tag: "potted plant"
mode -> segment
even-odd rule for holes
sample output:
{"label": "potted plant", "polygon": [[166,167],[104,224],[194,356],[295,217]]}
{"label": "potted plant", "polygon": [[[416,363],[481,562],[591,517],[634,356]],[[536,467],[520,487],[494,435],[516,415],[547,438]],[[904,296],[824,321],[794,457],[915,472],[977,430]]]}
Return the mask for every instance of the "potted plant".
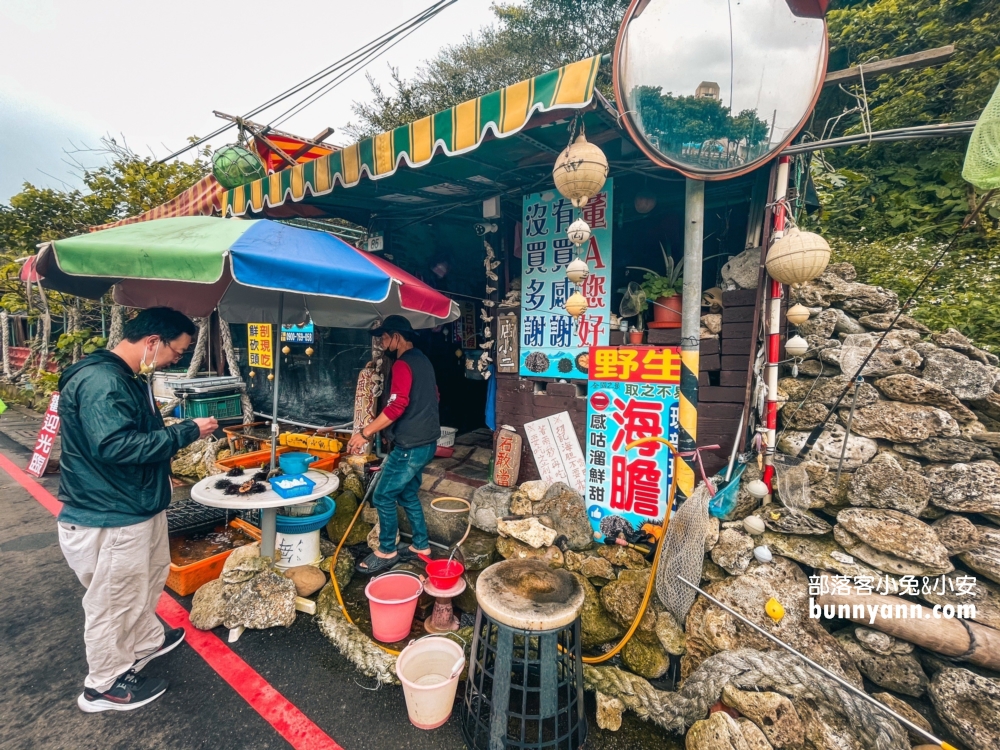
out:
{"label": "potted plant", "polygon": [[629,268],[646,271],[641,287],[648,300],[652,301],[653,311],[653,327],[662,328],[681,328],[682,295],[681,291],[683,282],[682,276],[683,260],[675,264],[671,255],[667,253],[662,243],[660,245],[664,259],[665,273],[661,275],[651,269],[643,267],[629,266]]}

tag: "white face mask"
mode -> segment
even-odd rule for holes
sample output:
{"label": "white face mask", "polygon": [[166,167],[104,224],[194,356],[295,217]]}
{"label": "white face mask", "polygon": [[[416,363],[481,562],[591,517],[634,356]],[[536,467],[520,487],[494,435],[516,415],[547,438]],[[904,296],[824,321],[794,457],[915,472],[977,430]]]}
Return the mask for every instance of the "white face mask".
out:
{"label": "white face mask", "polygon": [[146,361],[145,351],[143,357],[140,363],[139,374],[150,378],[156,369],[156,355],[157,355],[160,344],[158,340],[152,356],[152,360],[149,364]]}

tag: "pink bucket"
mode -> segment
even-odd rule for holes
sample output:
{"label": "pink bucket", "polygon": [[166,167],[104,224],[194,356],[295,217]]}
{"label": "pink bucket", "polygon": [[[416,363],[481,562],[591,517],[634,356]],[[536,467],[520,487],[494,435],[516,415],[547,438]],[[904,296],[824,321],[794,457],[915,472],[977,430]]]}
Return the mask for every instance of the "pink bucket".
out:
{"label": "pink bucket", "polygon": [[410,633],[418,599],[423,590],[423,585],[420,579],[408,573],[388,573],[373,579],[366,585],[365,594],[369,600],[372,623],[373,636],[375,640],[386,643],[394,643],[405,639]]}

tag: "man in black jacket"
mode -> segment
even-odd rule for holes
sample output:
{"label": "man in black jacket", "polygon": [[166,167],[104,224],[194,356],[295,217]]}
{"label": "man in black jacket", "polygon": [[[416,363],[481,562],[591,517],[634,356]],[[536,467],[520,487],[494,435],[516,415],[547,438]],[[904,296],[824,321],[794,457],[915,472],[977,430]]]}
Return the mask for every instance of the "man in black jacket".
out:
{"label": "man in black jacket", "polygon": [[177,362],[190,345],[196,328],[186,316],[168,308],[145,309],[125,325],[123,341],[110,351],[99,350],[66,370],[59,381],[62,442],[59,497],[64,506],[58,517],[58,536],[65,558],[87,590],[82,600],[86,616],[84,634],[89,670],[78,705],[85,712],[134,709],[159,697],[167,688],[166,680],[142,677],[138,672],[151,660],[170,651],[184,640],[184,629],[165,630],[154,614],[167,577],[170,563],[166,511],[171,496],[170,459],[177,451],[218,428],[215,418],[188,420],[166,427],[153,399],[150,380],[155,370]]}

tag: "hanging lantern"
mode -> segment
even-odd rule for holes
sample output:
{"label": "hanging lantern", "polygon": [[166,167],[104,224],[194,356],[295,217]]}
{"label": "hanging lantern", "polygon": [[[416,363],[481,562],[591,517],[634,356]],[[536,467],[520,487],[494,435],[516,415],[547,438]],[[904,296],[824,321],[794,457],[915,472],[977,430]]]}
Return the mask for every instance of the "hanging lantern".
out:
{"label": "hanging lantern", "polygon": [[797,227],[793,227],[782,237],[773,244],[767,254],[766,263],[767,273],[774,279],[783,284],[803,283],[816,278],[824,272],[829,262],[831,250],[827,241],[818,234],[800,231]]}
{"label": "hanging lantern", "polygon": [[589,307],[586,299],[580,292],[575,292],[565,302],[565,309],[569,315],[576,319],[585,313]]}
{"label": "hanging lantern", "polygon": [[308,347],[305,349],[305,353],[309,359],[308,360],[307,364],[311,366],[311,358],[314,353],[314,349],[312,347]]}
{"label": "hanging lantern", "polygon": [[786,320],[793,325],[798,326],[805,322],[810,316],[809,310],[804,305],[797,303],[788,309],[786,313]]}
{"label": "hanging lantern", "polygon": [[592,235],[591,229],[584,219],[580,218],[571,223],[567,231],[567,236],[570,241],[578,247],[588,242]]}
{"label": "hanging lantern", "polygon": [[213,174],[221,185],[227,189],[232,189],[244,184],[266,177],[266,171],[263,164],[257,155],[243,147],[235,144],[231,144],[220,148],[213,153],[212,160]]}
{"label": "hanging lantern", "polygon": [[581,284],[589,275],[590,271],[586,262],[581,259],[576,258],[567,266],[566,273],[567,278],[574,284]]}
{"label": "hanging lantern", "polygon": [[785,346],[786,354],[793,357],[800,357],[808,351],[809,345],[807,340],[797,335],[786,341]]}
{"label": "hanging lantern", "polygon": [[657,206],[657,198],[655,194],[647,191],[642,191],[637,193],[634,199],[634,205],[636,212],[642,215],[650,213]]}
{"label": "hanging lantern", "polygon": [[255,388],[255,380],[256,374],[255,370],[251,369],[248,374],[250,379],[251,379],[251,388]]}
{"label": "hanging lantern", "polygon": [[553,168],[553,180],[558,191],[577,208],[585,206],[589,199],[599,192],[605,183],[609,169],[607,160],[602,150],[597,146],[588,142],[582,132],[558,157]]}

